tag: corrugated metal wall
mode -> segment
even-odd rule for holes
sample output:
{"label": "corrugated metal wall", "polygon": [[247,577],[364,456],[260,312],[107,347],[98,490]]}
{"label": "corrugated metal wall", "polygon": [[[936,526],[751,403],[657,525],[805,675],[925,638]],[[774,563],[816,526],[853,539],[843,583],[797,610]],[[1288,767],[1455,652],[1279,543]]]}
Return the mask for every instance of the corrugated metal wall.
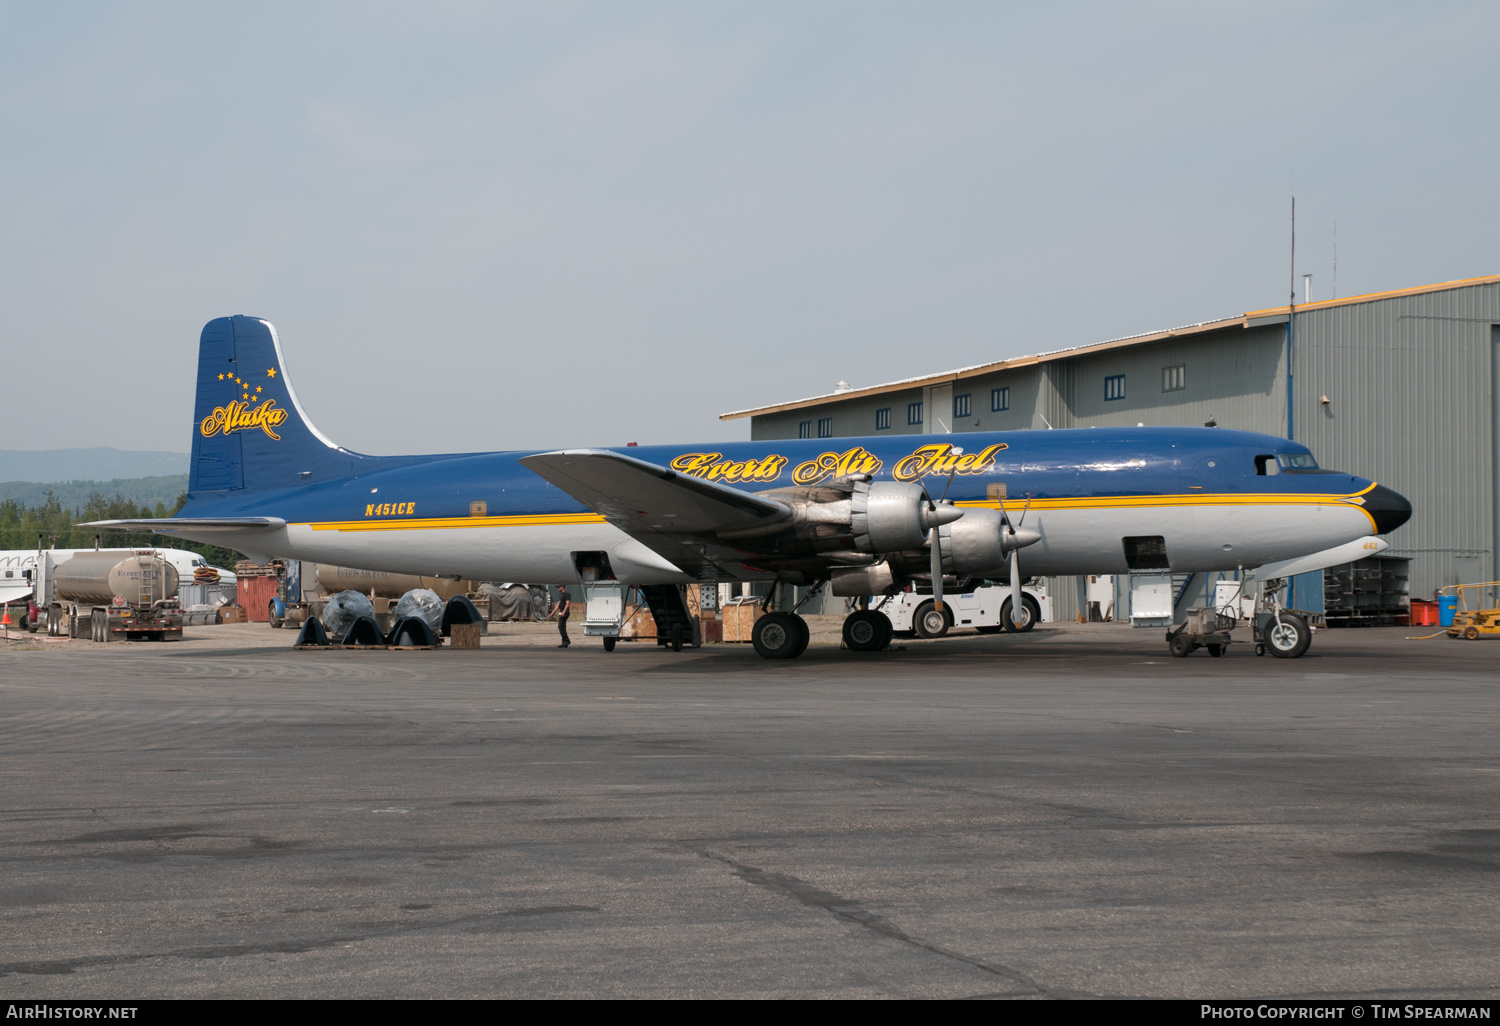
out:
{"label": "corrugated metal wall", "polygon": [[1415,507],[1411,521],[1393,534],[1391,554],[1413,556],[1411,595],[1427,599],[1436,588],[1477,574],[1495,579],[1495,324],[1500,321],[1500,285],[1482,285],[1297,314],[1294,330],[1294,436],[1312,449],[1324,466],[1343,469],[1380,481],[1407,496]]}

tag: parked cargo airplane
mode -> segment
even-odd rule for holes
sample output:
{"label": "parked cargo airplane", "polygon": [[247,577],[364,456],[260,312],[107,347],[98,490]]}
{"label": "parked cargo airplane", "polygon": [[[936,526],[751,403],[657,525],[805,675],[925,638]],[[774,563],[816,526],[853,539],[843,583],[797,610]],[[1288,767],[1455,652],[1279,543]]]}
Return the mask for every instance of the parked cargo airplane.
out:
{"label": "parked cargo airplane", "polygon": [[[1378,538],[1408,520],[1411,506],[1393,490],[1350,474],[1319,469],[1307,447],[1285,439],[1224,429],[1152,428],[1003,432],[759,441],[713,445],[373,457],[342,449],[316,430],[298,403],[271,323],[236,315],[211,321],[201,332],[188,503],[170,520],[103,521],[91,526],[150,530],[235,548],[256,559],[278,556],[421,575],[488,580],[576,581],[593,579],[643,585],[722,581],[826,582],[837,595],[881,595],[914,579],[931,580],[940,605],[944,577],[1006,579],[1018,591],[1022,576],[1262,569],[1262,577],[1319,569],[1386,547]],[[757,620],[755,647],[767,657],[795,657],[807,644],[806,623],[793,613],[776,612]],[[845,638],[854,649],[876,650],[890,643],[890,623],[878,612],[858,611],[845,622]]]}

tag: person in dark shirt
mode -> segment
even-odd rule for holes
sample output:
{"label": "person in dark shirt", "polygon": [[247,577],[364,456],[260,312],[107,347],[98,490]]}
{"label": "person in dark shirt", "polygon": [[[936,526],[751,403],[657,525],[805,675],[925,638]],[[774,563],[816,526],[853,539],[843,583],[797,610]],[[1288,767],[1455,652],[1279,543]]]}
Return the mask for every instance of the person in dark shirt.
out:
{"label": "person in dark shirt", "polygon": [[560,585],[558,600],[551,613],[557,617],[561,641],[558,648],[568,648],[571,643],[567,631],[567,625],[571,604],[571,596],[565,585]]}

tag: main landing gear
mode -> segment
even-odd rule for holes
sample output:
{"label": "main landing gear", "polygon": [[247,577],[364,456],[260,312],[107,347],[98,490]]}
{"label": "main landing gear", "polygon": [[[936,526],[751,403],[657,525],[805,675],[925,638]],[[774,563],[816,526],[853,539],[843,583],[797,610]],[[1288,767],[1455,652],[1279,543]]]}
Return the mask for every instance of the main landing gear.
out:
{"label": "main landing gear", "polygon": [[894,632],[891,622],[884,613],[873,610],[859,610],[846,617],[842,631],[844,644],[852,651],[863,652],[871,652],[882,651],[890,645]]}
{"label": "main landing gear", "polygon": [[802,654],[809,644],[810,632],[806,621],[796,613],[772,612],[758,618],[752,631],[752,643],[757,653],[766,659],[792,659]]}

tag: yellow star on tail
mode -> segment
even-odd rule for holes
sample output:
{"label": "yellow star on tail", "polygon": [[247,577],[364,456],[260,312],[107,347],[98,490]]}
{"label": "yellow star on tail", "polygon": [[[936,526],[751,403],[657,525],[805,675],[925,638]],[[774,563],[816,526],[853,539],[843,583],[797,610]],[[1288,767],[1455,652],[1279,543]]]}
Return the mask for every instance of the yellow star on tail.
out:
{"label": "yellow star on tail", "polygon": [[275,368],[271,368],[267,370],[268,376],[272,378],[276,377],[276,372]]}

